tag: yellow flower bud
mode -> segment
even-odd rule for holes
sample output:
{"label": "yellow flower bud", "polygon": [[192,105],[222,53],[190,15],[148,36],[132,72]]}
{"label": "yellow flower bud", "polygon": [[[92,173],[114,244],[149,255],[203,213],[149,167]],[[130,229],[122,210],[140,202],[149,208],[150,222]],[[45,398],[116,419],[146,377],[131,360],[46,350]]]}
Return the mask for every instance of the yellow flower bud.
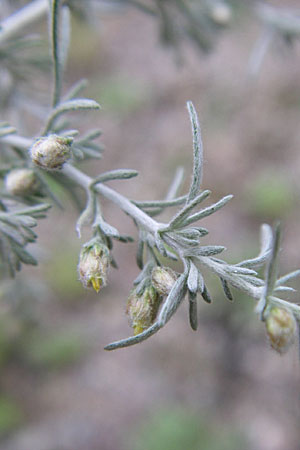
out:
{"label": "yellow flower bud", "polygon": [[142,332],[151,326],[155,320],[159,307],[162,298],[152,286],[148,287],[147,286],[141,296],[137,295],[136,290],[132,290],[128,299],[126,311],[129,317],[130,325],[134,331],[134,336]]}
{"label": "yellow flower bud", "polygon": [[152,284],[153,286],[160,295],[168,295],[172,288],[177,278],[177,276],[175,272],[171,269],[167,267],[160,267],[158,266],[153,269],[151,277]]}
{"label": "yellow flower bud", "polygon": [[33,145],[30,150],[30,155],[33,162],[40,167],[44,168],[49,170],[60,169],[63,165],[71,156],[71,145],[74,139],[70,138],[61,137],[56,135],[48,135],[50,136],[43,137],[37,140]]}
{"label": "yellow flower bud", "polygon": [[32,195],[37,192],[38,186],[39,184],[37,180],[33,170],[25,168],[17,169],[13,170],[6,175],[5,180],[5,187],[8,192],[13,195],[22,196]]}
{"label": "yellow flower bud", "polygon": [[286,309],[279,307],[272,307],[270,310],[265,322],[266,326],[267,335],[271,345],[277,352],[281,353],[285,353],[289,349],[293,342],[295,337],[296,329],[296,322],[294,317],[292,313]]}
{"label": "yellow flower bud", "polygon": [[78,267],[78,272],[80,280],[85,288],[89,288],[92,287],[98,293],[102,287],[106,286],[107,282],[107,274],[110,262],[109,250],[105,245],[99,242],[88,244],[82,248],[80,255]]}

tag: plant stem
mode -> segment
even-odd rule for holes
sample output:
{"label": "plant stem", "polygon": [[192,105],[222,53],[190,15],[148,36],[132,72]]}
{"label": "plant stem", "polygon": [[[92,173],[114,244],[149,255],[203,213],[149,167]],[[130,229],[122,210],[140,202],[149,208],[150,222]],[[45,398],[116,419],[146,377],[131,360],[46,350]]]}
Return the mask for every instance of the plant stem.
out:
{"label": "plant stem", "polygon": [[[93,187],[94,190],[108,199],[118,206],[125,212],[133,218],[143,228],[153,234],[157,233],[157,230],[165,225],[157,222],[132,203],[132,202],[122,195],[114,190],[103,184],[99,183]],[[89,177],[78,169],[73,166],[69,164],[65,164],[62,170],[62,173],[80,185],[87,190],[93,182],[93,178]]]}
{"label": "plant stem", "polygon": [[[115,204],[139,224],[141,228],[145,229],[154,236],[160,230],[167,229],[168,225],[157,222],[140,209],[124,196],[111,188],[101,183],[99,183],[93,187],[94,190]],[[197,258],[193,263],[202,265],[218,276],[229,282],[232,286],[244,292],[251,297],[257,300],[261,298],[263,287],[256,287],[252,285],[233,273],[227,272],[222,264],[220,264],[208,257],[203,256]],[[90,189],[94,179],[66,162],[61,171],[66,176],[87,191]],[[0,141],[11,146],[20,148],[27,151],[32,145],[32,140],[27,138],[15,135],[7,135]],[[268,304],[285,308],[292,311],[297,319],[300,320],[300,306],[270,295]],[[184,258],[181,253],[181,249],[170,238],[166,232],[163,239],[169,245],[178,253],[184,262]]]}
{"label": "plant stem", "polygon": [[[100,183],[92,187],[94,190],[108,199],[118,206],[138,223],[143,228],[154,235],[159,229],[163,229],[166,225],[156,221],[121,194],[103,184]],[[94,179],[90,177],[78,169],[71,165],[66,163],[63,167],[62,172],[65,176],[71,179],[87,191],[90,187],[94,180]],[[1,141],[9,145],[27,150],[31,147],[32,143],[30,139],[14,135],[8,135],[1,139]]]}

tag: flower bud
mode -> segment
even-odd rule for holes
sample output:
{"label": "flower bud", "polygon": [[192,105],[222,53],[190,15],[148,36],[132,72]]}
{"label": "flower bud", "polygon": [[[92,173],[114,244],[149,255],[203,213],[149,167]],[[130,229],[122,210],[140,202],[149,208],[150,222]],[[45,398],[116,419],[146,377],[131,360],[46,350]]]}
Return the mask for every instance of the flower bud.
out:
{"label": "flower bud", "polygon": [[33,162],[37,165],[45,169],[52,170],[56,169],[60,169],[63,165],[71,156],[71,145],[74,139],[70,138],[61,137],[56,135],[48,135],[50,136],[43,137],[37,140],[33,145],[30,150],[30,155]]}
{"label": "flower bud", "polygon": [[175,272],[171,269],[167,267],[162,267],[158,266],[153,269],[151,277],[153,286],[160,295],[168,295],[172,288],[177,278],[177,276]]}
{"label": "flower bud", "polygon": [[107,274],[110,262],[110,257],[108,248],[100,242],[96,242],[87,244],[81,249],[78,267],[78,272],[80,280],[85,288],[93,287],[96,292],[98,293],[102,287],[106,286],[107,282]]}
{"label": "flower bud", "polygon": [[279,307],[272,307],[266,319],[266,329],[269,340],[271,345],[277,352],[281,353],[285,353],[289,349],[293,342],[295,337],[296,327],[296,322],[294,317],[292,313],[286,309]]}
{"label": "flower bud", "polygon": [[13,170],[6,175],[5,180],[5,187],[8,192],[13,195],[22,196],[32,195],[37,192],[38,186],[39,185],[33,170],[25,168],[17,169]]}
{"label": "flower bud", "polygon": [[155,320],[159,307],[161,301],[161,297],[153,287],[150,286],[145,288],[143,294],[139,296],[136,292],[136,290],[131,291],[127,304],[126,313],[128,314],[131,327],[134,329],[134,336],[142,332],[151,326]]}

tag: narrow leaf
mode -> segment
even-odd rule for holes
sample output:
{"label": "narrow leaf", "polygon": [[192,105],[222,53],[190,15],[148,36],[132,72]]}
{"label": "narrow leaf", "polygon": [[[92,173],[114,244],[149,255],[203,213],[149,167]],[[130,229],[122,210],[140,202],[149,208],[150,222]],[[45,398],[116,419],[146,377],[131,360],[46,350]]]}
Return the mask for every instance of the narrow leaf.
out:
{"label": "narrow leaf", "polygon": [[196,196],[194,196],[192,200],[173,217],[169,224],[168,228],[171,229],[175,228],[182,223],[183,219],[187,216],[189,212],[210,195],[211,191],[207,190],[205,190],[200,194]]}
{"label": "narrow leaf", "polygon": [[146,330],[139,334],[119,341],[114,342],[104,347],[104,349],[109,351],[134,345],[147,339],[158,331],[162,326],[157,322],[156,322]]}
{"label": "narrow leaf", "polygon": [[193,105],[192,102],[188,101],[187,106],[192,126],[193,140],[193,169],[192,182],[190,188],[188,197],[187,204],[197,196],[201,186],[203,169],[203,147],[201,138],[201,134],[197,114]]}
{"label": "narrow leaf", "polygon": [[189,292],[189,320],[191,328],[195,331],[197,330],[198,326],[197,304],[197,294],[190,291]]}
{"label": "narrow leaf", "polygon": [[204,280],[203,276],[199,270],[198,272],[198,289],[201,294],[203,293],[205,286]]}
{"label": "narrow leaf", "polygon": [[88,81],[85,79],[81,79],[78,81],[73,85],[71,87],[67,92],[64,97],[63,100],[65,102],[69,100],[73,99],[79,95],[87,86],[88,85]]}
{"label": "narrow leaf", "polygon": [[246,260],[239,263],[238,266],[251,268],[252,267],[261,267],[267,260],[270,256],[272,249],[272,229],[269,225],[265,224],[264,223],[261,227],[261,234],[260,238],[261,242],[261,246],[259,255],[257,257]]}
{"label": "narrow leaf", "polygon": [[20,232],[16,229],[1,222],[0,223],[0,232],[2,232],[3,233],[13,241],[19,245],[22,246],[25,244],[24,238]]}
{"label": "narrow leaf", "polygon": [[293,288],[288,286],[279,286],[274,289],[274,292],[296,292],[296,289]]}
{"label": "narrow leaf", "polygon": [[280,246],[280,226],[278,223],[275,227],[273,234],[271,255],[266,268],[265,285],[260,299],[256,307],[256,312],[260,313],[261,320],[264,320],[264,313],[266,309],[268,303],[268,299],[272,294],[276,284],[277,273],[278,267],[278,261]]}
{"label": "narrow leaf", "polygon": [[43,134],[47,134],[52,128],[54,123],[61,115],[71,111],[93,110],[101,108],[100,106],[96,101],[89,99],[74,99],[57,105],[53,110],[49,118],[48,119],[46,128]]}
{"label": "narrow leaf", "polygon": [[59,50],[60,39],[59,38],[59,26],[60,18],[61,0],[52,0],[51,5],[52,5],[51,12],[51,22],[50,26],[52,47],[52,52],[54,75],[54,86],[53,101],[52,103],[54,107],[59,103],[60,98],[62,77],[61,68],[61,64]]}
{"label": "narrow leaf", "polygon": [[279,286],[284,284],[288,281],[296,277],[300,276],[300,270],[296,270],[281,277],[277,280],[276,285],[277,286]]}
{"label": "narrow leaf", "polygon": [[22,262],[25,264],[33,265],[37,265],[38,264],[37,260],[22,247],[18,245],[15,244],[11,246],[13,251],[20,260]]}
{"label": "narrow leaf", "polygon": [[199,220],[212,214],[226,205],[227,202],[232,199],[233,195],[229,195],[224,197],[220,200],[214,204],[190,216],[183,221],[180,225],[182,227],[187,226],[192,223]]}
{"label": "narrow leaf", "polygon": [[182,167],[178,167],[176,171],[173,179],[166,195],[165,200],[171,200],[175,198],[179,189],[180,188],[183,181],[184,175],[184,170]]}
{"label": "narrow leaf", "polygon": [[233,297],[228,284],[226,280],[224,278],[220,277],[220,279],[223,289],[224,293],[228,300],[233,301]]}
{"label": "narrow leaf", "polygon": [[194,294],[197,292],[198,288],[198,270],[194,263],[191,260],[190,262],[190,266],[189,273],[187,281],[187,286],[190,292]]}
{"label": "narrow leaf", "polygon": [[113,180],[117,180],[128,179],[138,176],[138,172],[134,170],[126,169],[120,169],[118,170],[114,170],[107,172],[104,173],[95,178],[94,179],[91,185],[92,186],[96,185],[96,184],[105,182]]}
{"label": "narrow leaf", "polygon": [[26,227],[30,227],[31,228],[36,226],[37,225],[37,221],[32,217],[27,215],[18,215],[20,216],[15,216],[16,222],[21,225]]}
{"label": "narrow leaf", "polygon": [[0,138],[6,136],[10,134],[12,134],[16,133],[16,129],[14,127],[10,127],[9,126],[1,128],[0,129]]}
{"label": "narrow leaf", "polygon": [[268,296],[271,295],[274,289],[276,283],[278,267],[278,261],[280,246],[280,228],[279,224],[277,224],[274,231],[274,235],[272,247],[272,251],[270,259],[268,264],[266,276],[267,294]]}
{"label": "narrow leaf", "polygon": [[186,198],[186,196],[182,196],[171,200],[143,201],[137,201],[131,200],[132,203],[141,208],[149,208],[166,207],[170,207],[179,205],[185,202]]}
{"label": "narrow leaf", "polygon": [[248,267],[243,267],[232,265],[227,264],[225,268],[226,272],[235,274],[236,275],[250,275],[257,276],[257,272],[255,270],[247,268]]}
{"label": "narrow leaf", "polygon": [[185,257],[195,257],[212,256],[220,253],[224,251],[226,248],[222,246],[213,245],[211,246],[201,246],[197,248],[192,248],[184,250],[183,254],[184,254]]}
{"label": "narrow leaf", "polygon": [[204,286],[203,291],[201,293],[202,297],[205,302],[210,303],[212,302],[212,299],[205,285]]}
{"label": "narrow leaf", "polygon": [[171,290],[168,296],[163,305],[157,320],[160,325],[164,326],[176,311],[184,297],[186,292],[186,286],[187,272],[182,273],[173,285]]}
{"label": "narrow leaf", "polygon": [[80,239],[81,236],[81,229],[84,225],[92,222],[95,214],[96,200],[95,196],[89,191],[88,192],[88,197],[86,206],[80,215],[76,223],[75,229],[77,234]]}
{"label": "narrow leaf", "polygon": [[143,269],[143,264],[144,246],[144,241],[141,239],[139,239],[138,245],[136,258],[137,266],[141,269]]}
{"label": "narrow leaf", "polygon": [[158,250],[161,254],[161,255],[165,257],[167,256],[167,252],[163,241],[162,240],[159,235],[160,234],[156,232],[155,235],[155,245]]}

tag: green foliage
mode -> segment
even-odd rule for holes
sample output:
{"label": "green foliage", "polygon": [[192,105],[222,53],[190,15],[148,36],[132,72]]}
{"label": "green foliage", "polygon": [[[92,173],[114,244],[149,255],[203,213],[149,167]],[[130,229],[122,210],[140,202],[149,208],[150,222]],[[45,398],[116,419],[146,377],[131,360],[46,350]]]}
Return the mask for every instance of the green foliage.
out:
{"label": "green foliage", "polygon": [[268,171],[263,173],[255,178],[248,189],[246,191],[245,195],[247,198],[247,203],[246,201],[247,208],[251,213],[264,220],[273,220],[279,217],[283,217],[291,212],[294,204],[294,189],[289,179],[277,170],[278,171]]}
{"label": "green foliage", "polygon": [[73,333],[60,332],[55,334],[45,335],[35,332],[26,344],[24,348],[24,354],[29,363],[37,367],[47,369],[60,369],[77,362],[86,351],[86,344],[82,338],[78,335]]}
{"label": "green foliage", "polygon": [[133,113],[139,109],[145,102],[149,96],[146,89],[140,85],[138,80],[133,80],[128,77],[116,77],[116,78],[105,80],[99,86],[96,93],[95,85],[92,90],[95,92],[95,96],[104,108],[122,117],[128,116],[128,114]]}
{"label": "green foliage", "polygon": [[23,413],[18,403],[8,397],[0,396],[0,437],[4,437],[7,433],[11,432],[22,424],[24,417]]}
{"label": "green foliage", "polygon": [[191,411],[179,408],[167,408],[158,411],[141,425],[132,443],[131,450],[181,450],[185,449],[194,450],[239,450],[241,449],[246,450],[248,447],[246,441],[241,434],[223,425],[212,423],[208,418],[197,414]]}
{"label": "green foliage", "polygon": [[62,301],[73,301],[75,298],[77,301],[79,296],[82,292],[82,288],[78,280],[78,276],[76,272],[77,260],[77,249],[69,246],[66,246],[65,243],[61,243],[59,250],[55,252],[55,258],[48,263],[45,276],[47,281],[53,290]]}

